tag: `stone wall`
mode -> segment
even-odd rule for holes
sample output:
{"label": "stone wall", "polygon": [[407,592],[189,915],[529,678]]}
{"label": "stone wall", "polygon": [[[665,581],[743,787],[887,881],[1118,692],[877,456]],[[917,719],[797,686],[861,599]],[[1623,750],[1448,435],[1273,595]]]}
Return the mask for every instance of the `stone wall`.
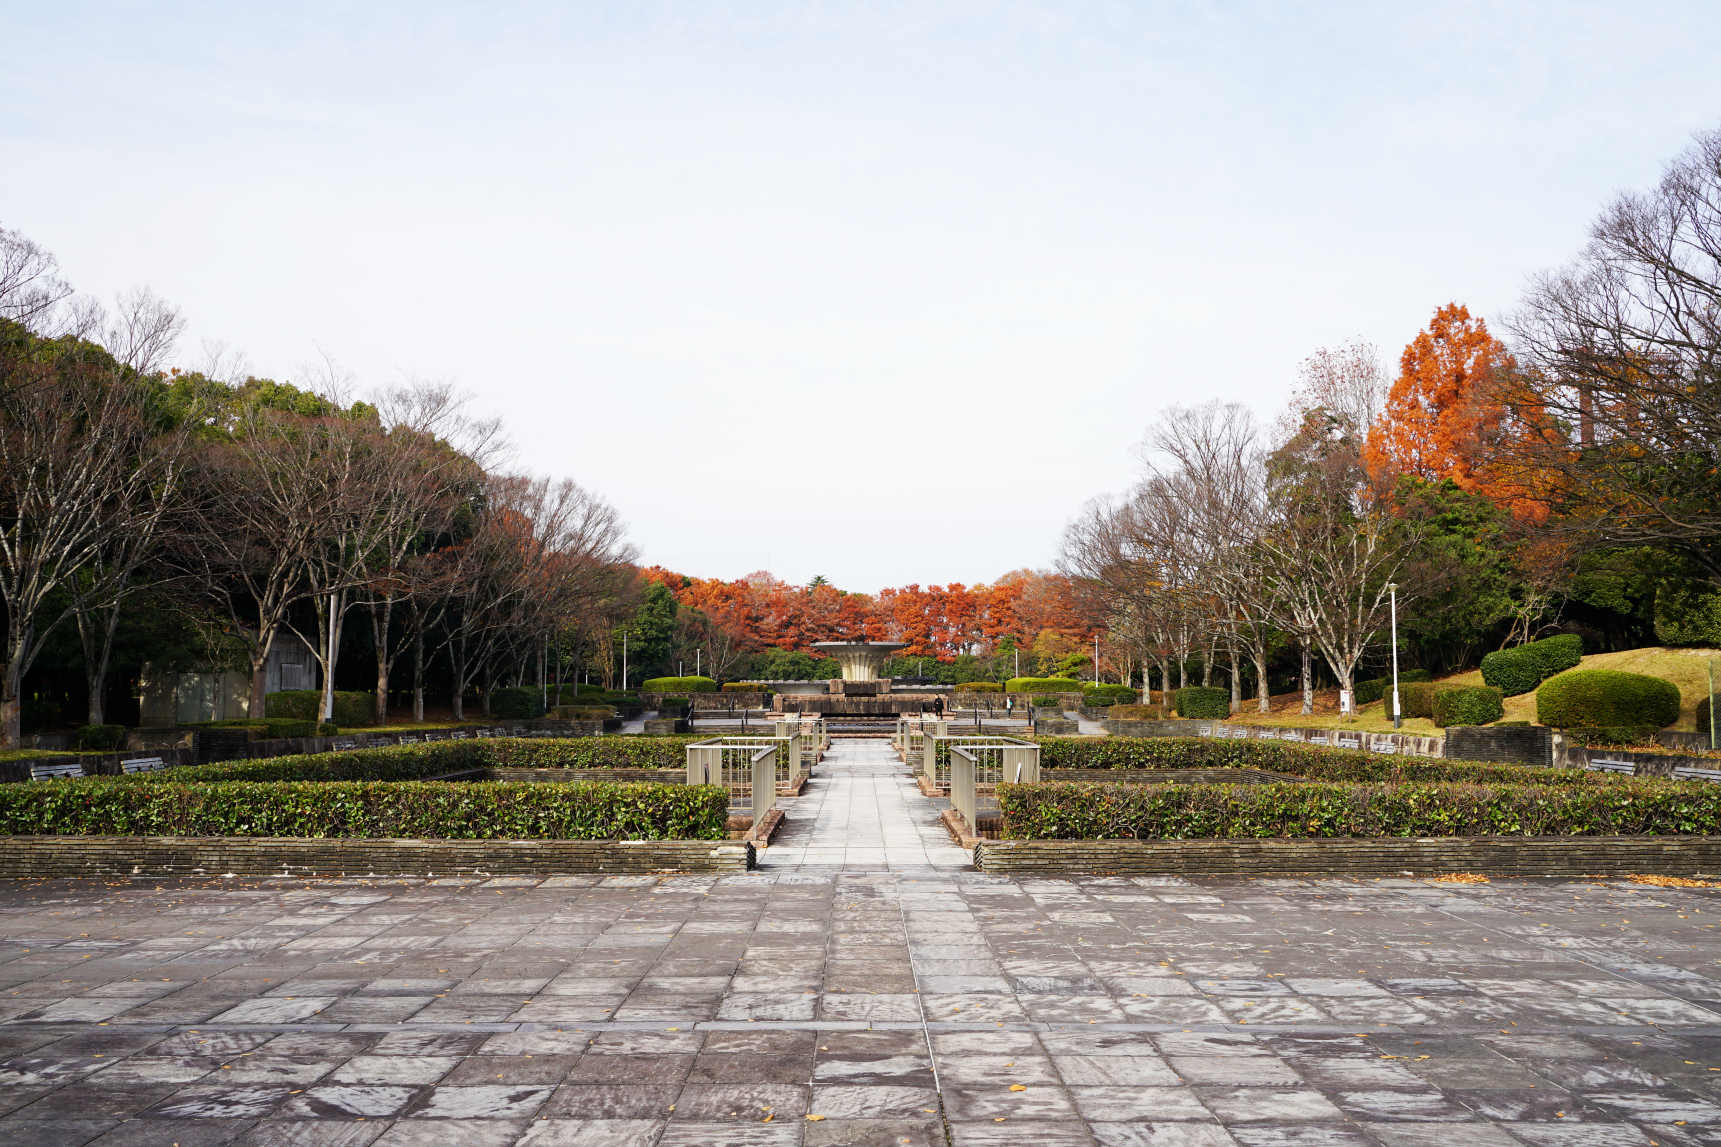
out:
{"label": "stone wall", "polygon": [[744,872],[754,865],[754,847],[746,842],[690,841],[479,841],[212,837],[208,838],[25,836],[0,838],[0,878],[162,877],[279,876],[310,877],[396,876],[437,877],[595,873]]}
{"label": "stone wall", "polygon": [[1145,841],[982,841],[974,847],[975,865],[985,872],[1093,872],[1165,875],[1284,877],[1301,875],[1403,877],[1465,872],[1499,876],[1615,876],[1640,873],[1684,876],[1721,871],[1721,837],[1495,837]]}
{"label": "stone wall", "polygon": [[1446,730],[1444,755],[1447,759],[1526,764],[1544,766],[1553,765],[1553,730],[1548,726],[1453,726]]}

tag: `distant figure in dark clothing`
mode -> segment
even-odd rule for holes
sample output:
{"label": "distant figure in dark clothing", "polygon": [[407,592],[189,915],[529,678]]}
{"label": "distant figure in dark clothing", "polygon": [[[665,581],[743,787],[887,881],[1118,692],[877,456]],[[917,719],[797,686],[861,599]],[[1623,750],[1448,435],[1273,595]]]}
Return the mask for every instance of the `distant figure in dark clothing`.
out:
{"label": "distant figure in dark clothing", "polygon": [[936,718],[942,719],[944,711],[944,701],[942,696],[936,696],[933,701],[933,707]]}

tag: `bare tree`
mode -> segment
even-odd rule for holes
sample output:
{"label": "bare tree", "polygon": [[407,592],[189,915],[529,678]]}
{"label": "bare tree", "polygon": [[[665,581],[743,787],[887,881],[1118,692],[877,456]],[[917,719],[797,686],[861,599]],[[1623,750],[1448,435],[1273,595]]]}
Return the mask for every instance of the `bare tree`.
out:
{"label": "bare tree", "polygon": [[244,644],[251,671],[250,713],[259,717],[266,712],[267,660],[279,632],[287,627],[291,609],[322,587],[311,579],[310,570],[337,541],[350,516],[353,490],[342,483],[348,476],[350,421],[339,414],[303,415],[247,403],[235,413],[232,436],[198,450],[188,474],[187,510],[170,542],[173,557],[191,589],[216,605]]}
{"label": "bare tree", "polygon": [[0,321],[13,323],[29,331],[45,334],[47,322],[57,307],[72,295],[73,288],[57,276],[58,262],[52,254],[16,230],[0,228]]}
{"label": "bare tree", "polygon": [[464,690],[476,678],[495,672],[498,658],[525,634],[549,633],[576,603],[599,596],[608,584],[613,565],[632,561],[633,551],[623,540],[624,525],[610,505],[572,482],[496,475],[487,480],[479,519],[469,538],[439,553],[451,591],[441,625],[453,672],[453,708],[457,720],[464,716]]}
{"label": "bare tree", "polygon": [[[0,746],[18,746],[22,681],[52,631],[77,609],[71,605],[52,617],[42,613],[49,595],[61,588],[97,587],[79,580],[113,539],[130,536],[128,554],[135,555],[144,544],[135,531],[151,531],[178,481],[178,452],[162,443],[148,411],[150,381],[100,361],[99,354],[48,357],[26,354],[0,354],[0,598],[6,609],[5,660],[0,666]],[[114,558],[112,549],[95,576],[103,588],[82,600],[110,601],[118,572],[129,574],[132,557]]]}
{"label": "bare tree", "polygon": [[1395,517],[1385,496],[1370,485],[1356,436],[1326,419],[1311,416],[1306,432],[1274,454],[1270,473],[1272,516],[1261,535],[1261,548],[1269,557],[1270,587],[1286,628],[1306,636],[1320,649],[1344,691],[1353,688],[1356,666],[1384,628],[1390,599],[1388,587],[1403,568],[1420,537],[1417,522]]}
{"label": "bare tree", "polygon": [[1616,546],[1653,546],[1682,553],[1721,586],[1721,366],[1721,129],[1698,133],[1693,145],[1667,165],[1659,185],[1647,193],[1620,193],[1593,224],[1589,242],[1571,266],[1535,278],[1518,314],[1508,323],[1525,369],[1492,397],[1510,406],[1518,421],[1498,461],[1525,501],[1545,506],[1555,527],[1581,540]]}
{"label": "bare tree", "polygon": [[[419,658],[414,675],[414,718],[422,721],[422,628],[437,619],[437,567],[429,558],[438,537],[451,530],[455,513],[482,490],[484,473],[505,449],[498,420],[476,418],[466,410],[469,399],[447,382],[418,382],[388,388],[375,402],[387,437],[379,446],[384,455],[376,501],[379,511],[373,519],[376,543],[367,556],[360,594],[368,606],[376,661],[375,716],[379,723],[386,721],[389,680],[402,645],[413,645]],[[397,643],[394,628],[397,618],[405,621]],[[413,606],[403,611],[398,607],[409,599]]]}

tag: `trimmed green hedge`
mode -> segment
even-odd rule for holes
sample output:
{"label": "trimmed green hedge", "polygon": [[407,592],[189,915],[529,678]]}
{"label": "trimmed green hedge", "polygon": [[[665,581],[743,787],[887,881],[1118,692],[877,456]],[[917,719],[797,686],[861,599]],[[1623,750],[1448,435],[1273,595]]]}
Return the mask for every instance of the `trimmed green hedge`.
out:
{"label": "trimmed green hedge", "polygon": [[769,694],[773,692],[766,684],[755,682],[728,682],[721,686],[720,692],[741,692],[748,693],[761,692]]}
{"label": "trimmed green hedge", "polygon": [[1172,715],[1163,705],[1127,705],[1121,704],[1114,707],[1110,715],[1110,719],[1121,720],[1157,720],[1166,719]]}
{"label": "trimmed green hedge", "polygon": [[[1390,691],[1392,678],[1385,677],[1353,682],[1353,699],[1356,704],[1360,705],[1382,700]],[[1402,700],[1405,682],[1432,682],[1431,671],[1424,669],[1403,670],[1399,676],[1401,700]]]}
{"label": "trimmed green hedge", "polygon": [[954,687],[954,692],[967,692],[1000,693],[1004,688],[996,682],[978,681],[958,683]]}
{"label": "trimmed green hedge", "polygon": [[1506,697],[1528,693],[1544,680],[1580,665],[1583,654],[1582,638],[1574,634],[1564,634],[1489,653],[1481,661],[1482,676],[1487,684],[1501,689]]}
{"label": "trimmed green hedge", "polygon": [[489,712],[493,718],[508,720],[535,719],[543,715],[544,693],[538,689],[522,687],[501,687],[491,690]]}
{"label": "trimmed green hedge", "polygon": [[1458,782],[1588,786],[1617,779],[1615,774],[1592,772],[1579,768],[1557,769],[1538,766],[1458,761],[1408,756],[1372,754],[1359,750],[1325,748],[1290,742],[1202,738],[1112,737],[1098,738],[1030,738],[1041,747],[1042,777],[1055,780],[1057,769],[1172,769],[1226,767],[1253,768],[1327,782]]}
{"label": "trimmed green hedge", "polygon": [[639,688],[643,692],[665,693],[670,692],[710,692],[717,691],[718,687],[716,680],[703,676],[688,676],[684,677],[664,677],[645,680]]}
{"label": "trimmed green hedge", "polygon": [[[316,721],[290,718],[264,718],[259,720],[243,719],[190,723],[185,727],[208,728],[241,728],[247,731],[248,740],[262,740],[317,736],[321,727]],[[326,727],[332,730],[339,728],[331,723]]]}
{"label": "trimmed green hedge", "polygon": [[532,768],[684,768],[686,745],[710,738],[704,735],[550,738],[477,738],[317,754],[299,754],[256,760],[222,762],[119,777],[126,783],[157,783],[163,781],[286,781],[407,780],[493,766]]}
{"label": "trimmed green hedge", "polygon": [[[319,718],[322,695],[321,690],[294,690],[267,694],[265,700],[265,717],[315,721]],[[342,727],[362,727],[376,724],[374,711],[375,699],[371,693],[335,691],[334,697],[333,724]]]}
{"label": "trimmed green hedge", "polygon": [[122,739],[127,730],[124,725],[96,725],[80,727],[78,731],[79,747],[85,751],[104,752],[113,751]]}
{"label": "trimmed green hedge", "polygon": [[1230,695],[1227,689],[1216,687],[1187,687],[1173,691],[1173,705],[1180,717],[1196,719],[1222,719],[1230,716]]}
{"label": "trimmed green hedge", "polygon": [[1435,725],[1439,727],[1485,725],[1501,719],[1503,715],[1503,696],[1500,689],[1486,686],[1452,686],[1434,691],[1432,699],[1432,715]]}
{"label": "trimmed green hedge", "polygon": [[1050,782],[998,785],[1005,837],[1016,839],[1156,839],[1394,837],[1713,834],[1721,831],[1721,789],[1699,783],[1622,778],[1616,784],[1581,786],[1439,783],[1357,784],[1163,785]]}
{"label": "trimmed green hedge", "polygon": [[1074,679],[1060,678],[1017,677],[1009,679],[1005,686],[1005,691],[1011,693],[1082,693],[1082,683]]}
{"label": "trimmed green hedge", "polygon": [[1520,651],[1538,663],[1544,679],[1580,666],[1583,655],[1583,638],[1576,634],[1562,634],[1528,643],[1519,647]]}
{"label": "trimmed green hedge", "polygon": [[1571,671],[1549,679],[1537,691],[1537,715],[1539,723],[1555,726],[1588,728],[1632,725],[1664,728],[1678,721],[1682,699],[1678,687],[1665,680],[1650,676],[1603,669]]}
{"label": "trimmed green hedge", "polygon": [[1499,689],[1504,696],[1517,696],[1527,693],[1536,688],[1543,678],[1539,661],[1518,649],[1508,649],[1490,652],[1481,659],[1481,673],[1486,684]]}
{"label": "trimmed green hedge", "polygon": [[1625,746],[1654,744],[1659,729],[1647,726],[1619,726],[1588,729],[1567,729],[1562,732],[1569,743],[1587,746]]}
{"label": "trimmed green hedge", "polygon": [[0,834],[23,835],[231,836],[339,838],[508,839],[724,839],[729,796],[722,786],[607,782],[558,784],[395,781],[185,783],[177,777],[168,783],[134,784],[115,778],[91,778],[40,785],[0,785]]}

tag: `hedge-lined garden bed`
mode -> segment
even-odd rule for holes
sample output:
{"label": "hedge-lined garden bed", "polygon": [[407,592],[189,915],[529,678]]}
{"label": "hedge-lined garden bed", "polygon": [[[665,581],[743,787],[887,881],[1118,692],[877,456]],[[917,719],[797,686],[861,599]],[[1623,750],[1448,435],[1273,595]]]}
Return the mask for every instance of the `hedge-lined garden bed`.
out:
{"label": "hedge-lined garden bed", "polygon": [[431,781],[426,778],[489,768],[592,769],[681,767],[690,737],[665,738],[477,739],[208,764],[131,775],[0,786],[0,835],[69,835],[246,837],[605,840],[725,839],[729,797],[722,787],[655,782],[576,781],[555,785],[477,781]]}
{"label": "hedge-lined garden bed", "polygon": [[115,778],[87,779],[0,787],[0,835],[227,836],[346,838],[636,840],[725,838],[729,796],[721,786],[638,783],[516,784],[492,782],[361,781],[181,782],[136,783]]}
{"label": "hedge-lined garden bed", "polygon": [[1721,832],[1721,788],[1699,783],[1617,778],[1610,783],[1567,784],[1390,783],[1386,784],[1144,785],[1043,781],[1036,784],[1000,784],[997,791],[1005,838],[1035,840],[1109,839],[1172,840],[1255,838],[1710,835]]}
{"label": "hedge-lined garden bed", "polygon": [[1607,783],[1612,774],[1534,766],[1484,763],[1370,753],[1359,750],[1318,747],[1284,741],[1224,740],[1209,738],[1135,738],[1114,736],[1102,738],[1026,738],[1040,745],[1043,776],[1055,781],[1057,769],[1163,769],[1239,767],[1291,774],[1314,781],[1369,783],[1420,782],[1454,782],[1590,786]]}
{"label": "hedge-lined garden bed", "polygon": [[480,738],[226,762],[132,775],[124,779],[129,783],[267,781],[403,781],[489,767],[595,769],[684,768],[686,745],[707,737],[694,736],[635,737],[550,739],[528,738]]}

